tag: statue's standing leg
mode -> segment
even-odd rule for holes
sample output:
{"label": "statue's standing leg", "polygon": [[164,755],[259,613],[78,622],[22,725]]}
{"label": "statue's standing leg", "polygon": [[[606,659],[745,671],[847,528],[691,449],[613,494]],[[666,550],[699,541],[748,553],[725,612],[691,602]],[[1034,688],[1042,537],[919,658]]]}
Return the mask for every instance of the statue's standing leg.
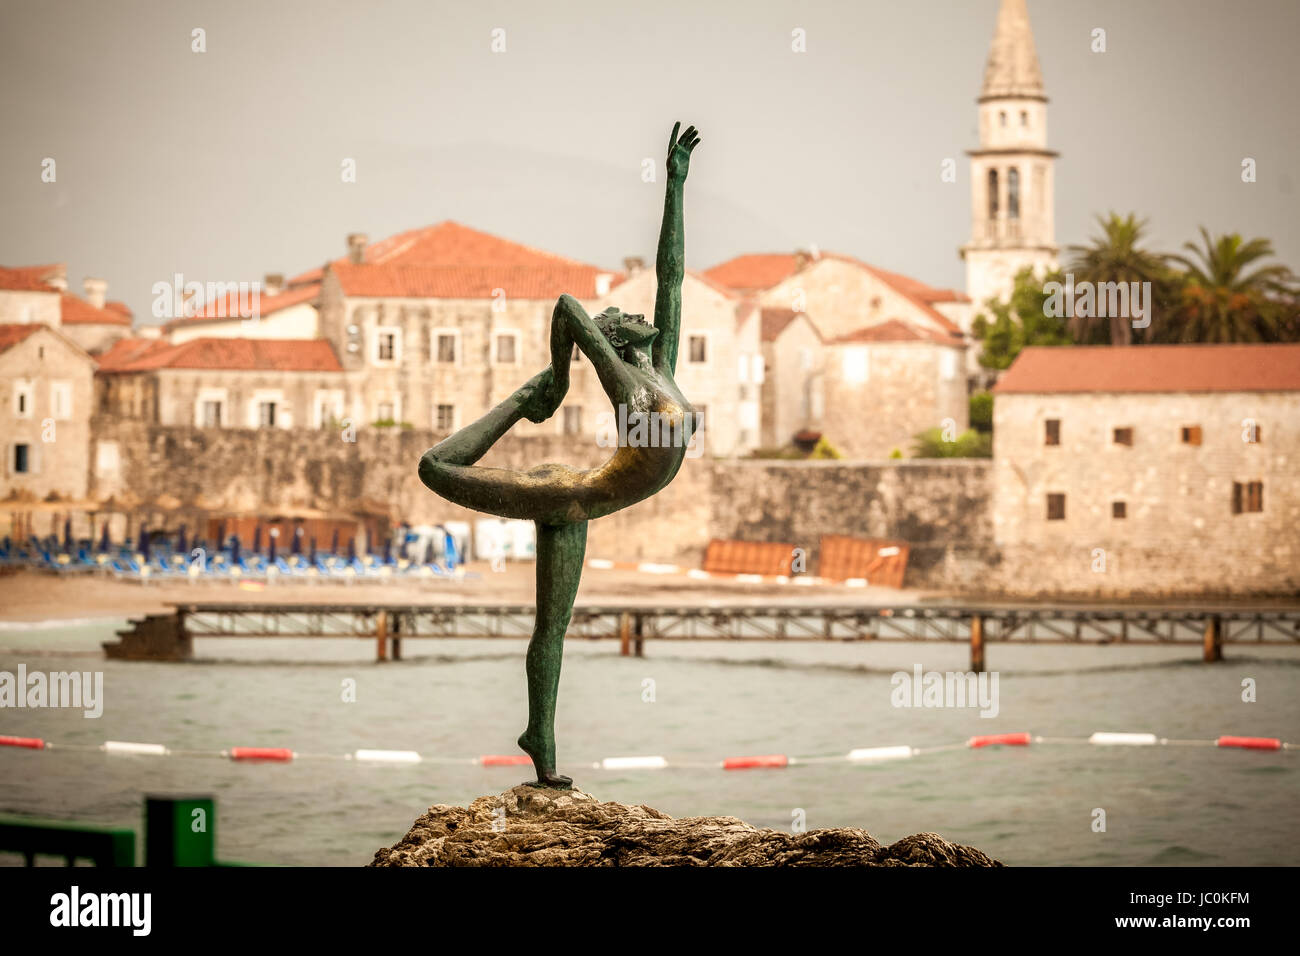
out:
{"label": "statue's standing leg", "polygon": [[554,721],[564,642],[580,580],[585,554],[587,521],[559,525],[536,523],[536,611],[535,624],[526,659],[529,709],[528,726],[518,740],[519,746],[532,758],[537,774],[536,786],[568,788],[573,780],[556,772]]}

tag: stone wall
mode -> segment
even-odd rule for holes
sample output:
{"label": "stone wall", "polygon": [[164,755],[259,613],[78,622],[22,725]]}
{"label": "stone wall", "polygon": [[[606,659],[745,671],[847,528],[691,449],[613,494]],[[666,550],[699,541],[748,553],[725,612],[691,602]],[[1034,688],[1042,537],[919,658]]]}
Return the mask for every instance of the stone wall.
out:
{"label": "stone wall", "polygon": [[897,461],[882,462],[816,461],[745,461],[713,463],[711,536],[738,540],[788,542],[807,551],[810,571],[816,571],[819,541],[823,535],[899,538],[911,543],[906,586],[982,590],[998,564],[992,548],[990,464],[987,460]]}

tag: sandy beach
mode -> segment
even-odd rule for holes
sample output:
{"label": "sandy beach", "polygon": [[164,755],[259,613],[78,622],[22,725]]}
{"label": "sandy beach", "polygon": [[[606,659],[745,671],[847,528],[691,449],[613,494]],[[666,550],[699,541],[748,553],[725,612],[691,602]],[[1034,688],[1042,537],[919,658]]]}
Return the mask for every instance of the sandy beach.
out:
{"label": "sandy beach", "polygon": [[[133,617],[167,611],[171,604],[190,602],[220,602],[306,604],[346,604],[372,602],[426,604],[503,603],[531,604],[535,596],[535,575],[532,563],[507,564],[503,571],[493,571],[488,562],[471,562],[464,578],[384,582],[296,582],[258,583],[155,581],[140,583],[96,575],[66,576],[24,570],[0,577],[0,621],[11,622]],[[878,605],[913,603],[937,596],[934,592],[834,585],[802,586],[739,582],[725,579],[699,580],[680,574],[654,574],[629,570],[586,568],[578,597],[579,604],[640,602],[656,605],[679,603],[825,604]]]}

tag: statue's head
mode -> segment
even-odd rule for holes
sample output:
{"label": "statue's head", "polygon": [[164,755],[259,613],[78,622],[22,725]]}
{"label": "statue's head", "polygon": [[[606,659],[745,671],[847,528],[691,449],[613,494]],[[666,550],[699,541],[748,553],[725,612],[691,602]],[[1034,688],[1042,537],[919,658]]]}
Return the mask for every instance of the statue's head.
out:
{"label": "statue's head", "polygon": [[646,320],[643,314],[627,314],[612,306],[592,318],[605,337],[615,349],[620,351],[628,346],[639,347],[646,347],[656,338],[659,330]]}

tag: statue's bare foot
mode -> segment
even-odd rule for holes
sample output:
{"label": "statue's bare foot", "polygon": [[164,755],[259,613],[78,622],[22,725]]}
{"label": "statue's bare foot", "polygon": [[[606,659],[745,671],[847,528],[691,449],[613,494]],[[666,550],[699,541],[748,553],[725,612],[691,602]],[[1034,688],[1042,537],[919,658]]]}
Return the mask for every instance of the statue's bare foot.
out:
{"label": "statue's bare foot", "polygon": [[527,785],[543,788],[570,789],[572,785],[572,778],[556,773],[554,764],[553,747],[548,747],[530,738],[527,731],[518,738],[517,743],[532,760],[537,773],[537,781],[527,781]]}
{"label": "statue's bare foot", "polygon": [[539,772],[537,781],[526,781],[526,785],[534,787],[564,790],[572,789],[572,778],[552,772]]}

